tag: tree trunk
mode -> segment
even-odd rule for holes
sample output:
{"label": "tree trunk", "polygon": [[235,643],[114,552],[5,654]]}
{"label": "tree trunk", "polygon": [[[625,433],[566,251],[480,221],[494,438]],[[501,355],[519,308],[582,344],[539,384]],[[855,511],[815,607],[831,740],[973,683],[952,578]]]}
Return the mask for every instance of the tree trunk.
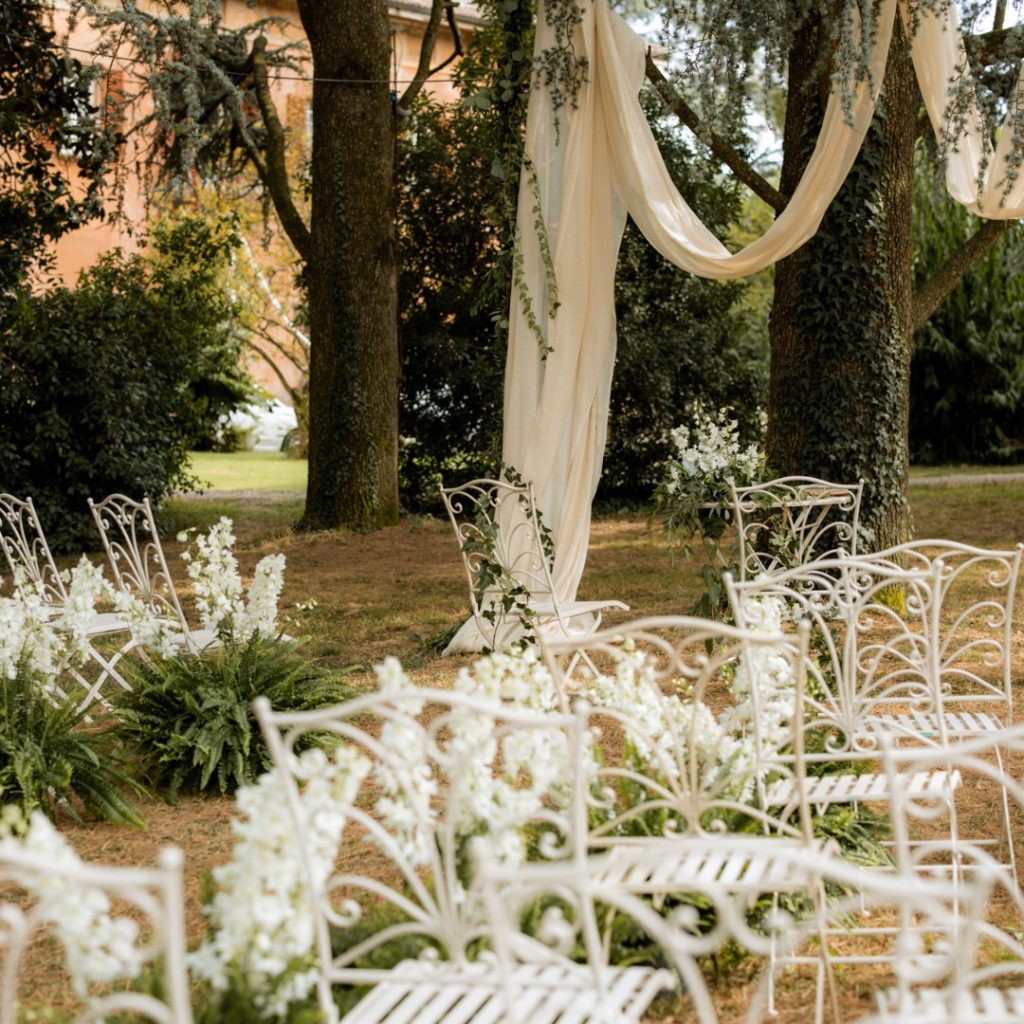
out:
{"label": "tree trunk", "polygon": [[399,359],[397,325],[397,277],[394,196],[394,127],[389,85],[390,39],[386,5],[380,0],[299,0],[299,11],[311,48],[314,68],[311,233],[307,275],[310,325],[309,462],[306,507],[299,529],[370,528],[393,524],[398,520],[397,464]]}
{"label": "tree trunk", "polygon": [[[910,525],[906,494],[908,463],[909,374],[911,343],[911,222],[917,91],[906,35],[897,23],[879,109],[855,165],[812,240],[776,267],[773,306],[770,321],[771,363],[767,449],[769,465],[780,474],[813,475],[840,482],[866,480],[862,524],[873,533],[869,542],[879,549],[908,539]],[[788,197],[800,178],[820,127],[829,84],[814,61],[823,43],[819,24],[801,28],[791,53],[781,190]]]}

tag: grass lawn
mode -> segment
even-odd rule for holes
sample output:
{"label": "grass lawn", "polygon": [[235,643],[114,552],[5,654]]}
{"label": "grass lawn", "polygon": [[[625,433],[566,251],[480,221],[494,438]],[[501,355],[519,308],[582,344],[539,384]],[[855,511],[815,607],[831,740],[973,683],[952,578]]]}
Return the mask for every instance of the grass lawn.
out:
{"label": "grass lawn", "polygon": [[192,452],[190,459],[190,471],[198,478],[203,489],[238,491],[287,491],[304,492],[306,488],[307,460],[294,458],[279,452],[246,452],[232,453]]}
{"label": "grass lawn", "polygon": [[[412,677],[422,685],[448,687],[467,656],[441,658],[429,641],[459,623],[467,612],[466,580],[449,524],[429,517],[406,517],[398,527],[367,533],[293,534],[289,527],[301,514],[301,498],[274,500],[240,494],[204,500],[184,495],[167,504],[174,530],[191,525],[207,528],[220,514],[234,517],[240,568],[246,576],[261,556],[281,550],[288,558],[282,608],[288,634],[309,637],[310,650],[362,689],[375,686],[370,666],[389,655],[399,656]],[[185,796],[173,807],[154,797],[139,802],[149,827],[136,830],[100,823],[59,822],[60,828],[84,858],[112,863],[152,864],[161,845],[173,842],[186,848],[187,923],[190,943],[196,943],[205,931],[201,912],[203,876],[231,855],[233,802],[227,797],[198,798]],[[581,599],[621,598],[632,610],[608,615],[609,624],[648,615],[688,612],[697,594],[695,563],[680,561],[673,568],[661,533],[640,513],[594,521]],[[910,496],[917,537],[943,537],[993,547],[1007,547],[1024,538],[1024,484],[1009,482],[954,488],[916,488]],[[306,464],[274,453],[201,454],[194,457],[193,468],[217,489],[248,491],[300,490],[304,485]],[[712,983],[723,1022],[741,1022],[752,990],[752,963],[726,970]],[[873,968],[844,968],[840,983],[843,1008],[868,1008],[873,988],[885,982]],[[807,1024],[810,985],[803,975],[782,978],[779,1024]],[[962,828],[999,819],[993,796],[972,793],[972,804],[960,823]],[[46,965],[41,959],[27,987],[41,1003],[61,1000]],[[172,532],[164,544],[171,570],[188,604],[180,546]],[[1019,683],[1024,662],[1024,629],[1015,632],[1015,675]],[[1024,765],[1012,764],[1010,772],[1024,775]]]}

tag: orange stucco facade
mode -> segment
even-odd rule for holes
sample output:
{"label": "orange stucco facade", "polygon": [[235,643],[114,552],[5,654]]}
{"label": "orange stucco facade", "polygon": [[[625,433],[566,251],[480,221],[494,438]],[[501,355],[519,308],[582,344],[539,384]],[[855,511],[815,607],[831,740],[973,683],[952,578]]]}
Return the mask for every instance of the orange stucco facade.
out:
{"label": "orange stucco facade", "polygon": [[[120,215],[101,223],[93,222],[64,237],[57,246],[57,272],[66,283],[73,283],[82,269],[94,263],[100,254],[116,246],[131,249],[145,233],[147,212],[140,178],[132,172],[136,156],[129,137],[121,164],[117,203]],[[387,3],[392,37],[392,76],[398,93],[416,72],[430,0],[393,0]],[[258,0],[254,5],[242,0],[223,0],[225,23],[233,26],[264,17],[282,18],[287,25],[271,43],[304,38],[295,0]],[[307,111],[313,85],[295,74],[278,76],[273,85],[280,116],[294,133],[307,132]],[[132,63],[127,49],[122,60],[105,58],[95,101],[102,103],[106,93],[131,88]],[[97,60],[91,55],[98,45],[95,33],[87,24],[78,23],[67,38],[74,55],[86,63]],[[468,42],[480,18],[472,4],[464,1],[456,8],[463,45]],[[428,82],[427,89],[441,99],[452,99],[451,64]],[[431,64],[436,66],[453,52],[453,39],[446,23],[442,21]],[[68,0],[54,0],[54,26],[60,39],[67,35]]]}

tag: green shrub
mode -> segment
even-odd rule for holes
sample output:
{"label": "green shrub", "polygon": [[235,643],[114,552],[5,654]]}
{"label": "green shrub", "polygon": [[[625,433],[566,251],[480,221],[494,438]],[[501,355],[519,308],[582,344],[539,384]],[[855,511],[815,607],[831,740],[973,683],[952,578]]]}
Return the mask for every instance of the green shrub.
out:
{"label": "green shrub", "polygon": [[[1016,225],[970,269],[939,309],[915,335],[911,367],[910,421],[909,426],[911,460],[921,464],[956,462],[1018,462],[1024,460],[1024,274],[1024,235]],[[914,210],[914,264],[916,285],[928,280],[983,222],[947,196],[941,170],[921,154],[916,167],[917,186]]]}
{"label": "green shrub", "polygon": [[306,656],[297,643],[255,634],[246,643],[231,642],[204,656],[181,655],[167,660],[138,661],[126,670],[133,692],[124,694],[115,710],[121,734],[154,785],[167,788],[173,800],[179,791],[200,792],[216,788],[221,793],[232,792],[240,786],[252,783],[272,765],[251,705],[256,696],[265,695],[275,710],[307,710],[347,700],[356,692]]}
{"label": "green shrub", "polygon": [[186,218],[156,229],[147,255],[111,253],[82,275],[75,289],[57,288],[35,295],[26,290],[0,308],[0,463],[5,491],[32,495],[51,544],[64,551],[95,545],[97,537],[85,500],[118,491],[139,499],[146,493],[156,502],[173,489],[189,486],[188,451],[197,438],[249,394],[248,380],[239,368],[239,344],[231,325],[233,307],[222,281],[236,239],[231,226]]}
{"label": "green shrub", "polygon": [[[508,314],[508,290],[494,296],[488,289],[502,259],[498,222],[503,182],[496,172],[493,111],[423,102],[416,110],[415,131],[400,139],[402,188],[398,192],[400,274],[399,291],[402,349],[400,481],[403,506],[412,511],[440,511],[437,477],[450,484],[497,472],[499,462],[505,343],[500,327]],[[616,281],[618,352],[611,394],[608,440],[599,498],[648,501],[658,480],[660,462],[669,455],[669,431],[684,420],[692,403],[735,408],[745,436],[756,432],[756,410],[765,404],[767,385],[767,338],[740,304],[745,285],[702,280],[671,265],[630,224],[620,250]],[[705,172],[682,132],[659,119],[653,128],[672,177],[706,225],[722,234],[740,211],[740,191]],[[656,110],[657,99],[645,99]]]}
{"label": "green shrub", "polygon": [[126,788],[141,793],[141,787],[131,778],[121,755],[115,750],[111,731],[86,727],[85,713],[76,710],[77,699],[71,697],[56,703],[46,694],[41,679],[22,666],[12,679],[5,679],[0,690],[0,803],[18,805],[26,815],[40,808],[52,817],[57,805],[77,819],[82,811],[116,823],[141,826],[145,823],[126,795]]}

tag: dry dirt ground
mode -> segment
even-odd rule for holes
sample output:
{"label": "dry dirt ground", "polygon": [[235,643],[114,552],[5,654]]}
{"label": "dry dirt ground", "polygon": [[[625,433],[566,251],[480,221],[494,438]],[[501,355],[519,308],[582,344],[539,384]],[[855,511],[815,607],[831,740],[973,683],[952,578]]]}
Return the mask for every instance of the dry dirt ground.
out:
{"label": "dry dirt ground", "polygon": [[[356,687],[372,687],[371,666],[387,655],[397,655],[418,682],[442,686],[468,658],[440,658],[428,642],[460,622],[467,609],[465,577],[448,524],[428,518],[408,517],[397,527],[372,533],[295,535],[288,529],[300,509],[295,502],[177,499],[169,510],[174,530],[186,525],[206,526],[223,513],[234,516],[243,573],[266,553],[282,551],[288,556],[283,606],[289,634],[308,637],[313,651],[334,667],[345,670]],[[201,890],[211,868],[230,857],[232,806],[230,798],[183,798],[174,807],[155,798],[140,805],[148,826],[141,831],[100,823],[60,822],[61,828],[85,859],[117,864],[151,864],[162,846],[173,843],[183,847],[187,858],[187,923],[189,942],[196,943],[204,933]],[[607,619],[612,623],[643,615],[688,612],[695,598],[694,565],[682,562],[671,565],[667,548],[655,525],[638,516],[594,522],[587,572],[580,598],[619,598],[631,605],[631,613],[616,612]],[[916,489],[912,494],[916,536],[944,537],[992,547],[1007,547],[1024,538],[1024,484],[1016,482],[946,489]],[[751,965],[742,965],[712,979],[722,1021],[742,1021],[756,983]],[[782,978],[779,1022],[804,1022],[810,1010],[813,988],[810,977],[796,974]],[[841,1001],[845,1010],[869,1006],[872,992],[885,978],[871,967],[840,971]],[[23,995],[38,1006],[61,998],[48,958],[39,957],[24,980]],[[993,821],[995,796],[972,794],[963,829]],[[1019,621],[1016,627],[1015,675],[1019,684],[1024,673],[1024,637]],[[178,556],[181,544],[166,543],[168,559],[180,582],[185,577]],[[316,600],[315,608],[297,611],[295,604]]]}

